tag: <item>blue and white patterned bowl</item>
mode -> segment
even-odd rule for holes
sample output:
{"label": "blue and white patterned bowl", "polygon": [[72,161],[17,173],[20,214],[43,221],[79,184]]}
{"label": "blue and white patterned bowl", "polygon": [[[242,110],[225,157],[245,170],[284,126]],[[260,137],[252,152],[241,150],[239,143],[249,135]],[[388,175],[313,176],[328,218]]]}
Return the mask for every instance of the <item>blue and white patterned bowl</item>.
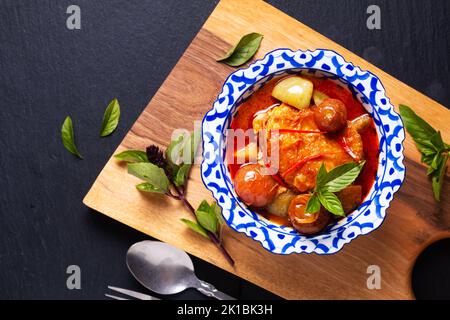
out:
{"label": "blue and white patterned bowl", "polygon": [[[341,55],[329,50],[301,51],[293,51],[289,49],[277,49],[267,54],[264,58],[253,63],[247,68],[237,70],[227,78],[219,95],[212,108],[205,116],[202,123],[203,153],[203,161],[201,167],[201,173],[204,184],[211,192],[221,208],[224,219],[231,228],[248,236],[261,243],[263,247],[271,252],[279,254],[303,253],[331,254],[336,252],[359,235],[367,234],[381,225],[394,194],[400,187],[404,180],[405,170],[403,163],[403,141],[405,136],[403,123],[386,96],[384,87],[376,76],[346,61]],[[299,72],[331,79],[350,89],[374,119],[378,135],[380,148],[378,169],[376,179],[372,188],[362,204],[349,216],[330,226],[320,234],[315,236],[304,236],[299,234],[292,228],[274,224],[249,209],[237,196],[227,167],[224,161],[226,152],[225,147],[225,133],[239,105],[266,82],[276,77]]]}

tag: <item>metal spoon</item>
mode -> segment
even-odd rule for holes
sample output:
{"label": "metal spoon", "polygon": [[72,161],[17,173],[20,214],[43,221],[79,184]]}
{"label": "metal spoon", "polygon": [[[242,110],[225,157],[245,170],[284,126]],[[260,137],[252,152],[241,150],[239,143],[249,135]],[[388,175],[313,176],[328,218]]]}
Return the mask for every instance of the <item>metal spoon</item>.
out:
{"label": "metal spoon", "polygon": [[181,292],[188,288],[194,288],[208,297],[212,297],[221,300],[235,300],[235,298],[219,291],[212,285],[197,278],[194,272],[194,267],[191,259],[185,252],[168,244],[162,242],[146,240],[135,244],[130,247],[126,256],[126,261],[128,268],[137,281],[147,288],[154,292],[165,295],[174,294]]}

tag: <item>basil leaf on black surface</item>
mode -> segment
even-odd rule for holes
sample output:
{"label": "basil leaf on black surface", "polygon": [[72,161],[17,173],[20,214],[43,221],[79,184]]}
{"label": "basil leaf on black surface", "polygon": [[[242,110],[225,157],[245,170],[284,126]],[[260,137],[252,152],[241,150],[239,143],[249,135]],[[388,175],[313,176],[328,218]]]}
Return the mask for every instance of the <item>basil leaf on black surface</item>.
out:
{"label": "basil leaf on black surface", "polygon": [[61,135],[63,144],[66,149],[73,154],[81,159],[83,159],[83,157],[79,152],[75,144],[75,142],[73,126],[72,120],[70,116],[67,116],[62,126],[61,131]]}
{"label": "basil leaf on black surface", "polygon": [[100,136],[103,137],[110,135],[117,127],[119,122],[120,116],[120,107],[119,103],[117,99],[113,99],[109,104],[104,113],[102,124],[100,132]]}

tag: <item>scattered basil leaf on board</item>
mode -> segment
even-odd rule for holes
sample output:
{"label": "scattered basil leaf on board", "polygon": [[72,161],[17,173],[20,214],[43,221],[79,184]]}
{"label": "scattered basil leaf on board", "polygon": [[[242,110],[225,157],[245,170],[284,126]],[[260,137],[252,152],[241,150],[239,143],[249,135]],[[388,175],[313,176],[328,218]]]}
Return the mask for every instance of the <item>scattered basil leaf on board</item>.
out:
{"label": "scattered basil leaf on board", "polygon": [[449,156],[450,146],[446,143],[443,140],[440,132],[436,130],[429,124],[421,118],[409,107],[405,105],[400,105],[399,107],[400,113],[406,129],[414,141],[416,146],[422,155],[421,160],[424,163],[429,166],[427,170],[427,174],[430,178],[432,182],[433,193],[436,201],[440,201],[442,187],[444,180]]}
{"label": "scattered basil leaf on board", "polygon": [[129,173],[151,184],[153,186],[146,191],[152,190],[157,190],[152,192],[166,193],[169,188],[169,180],[166,175],[163,169],[151,163],[128,163],[128,173]]}
{"label": "scattered basil leaf on board", "polygon": [[190,220],[186,219],[181,219],[181,221],[187,225],[190,229],[198,233],[207,238],[208,238],[208,236],[207,232],[203,227],[196,223]]}
{"label": "scattered basil leaf on board", "polygon": [[307,213],[314,213],[320,211],[321,204],[326,210],[335,215],[341,216],[345,216],[345,214],[341,203],[338,197],[334,193],[344,189],[354,182],[359,175],[366,161],[361,161],[360,163],[350,162],[336,167],[329,172],[328,173],[323,162],[316,177],[316,186],[307,203],[305,211]]}
{"label": "scattered basil leaf on board", "polygon": [[263,35],[258,33],[249,33],[241,38],[239,42],[232,48],[221,58],[216,61],[225,63],[230,66],[236,67],[241,65],[245,63],[251,59],[257,51],[263,38]]}
{"label": "scattered basil leaf on board", "polygon": [[61,131],[61,135],[63,144],[66,149],[73,154],[81,159],[83,159],[83,157],[79,152],[75,144],[74,132],[73,127],[72,119],[68,116],[67,116],[62,126]]}
{"label": "scattered basil leaf on board", "polygon": [[119,122],[120,116],[120,107],[119,103],[117,99],[113,99],[109,104],[106,109],[104,113],[102,124],[100,132],[100,136],[103,137],[110,135],[117,127]]}
{"label": "scattered basil leaf on board", "polygon": [[138,150],[127,150],[122,152],[115,155],[113,156],[117,159],[121,161],[132,163],[141,162],[148,162],[146,152]]}

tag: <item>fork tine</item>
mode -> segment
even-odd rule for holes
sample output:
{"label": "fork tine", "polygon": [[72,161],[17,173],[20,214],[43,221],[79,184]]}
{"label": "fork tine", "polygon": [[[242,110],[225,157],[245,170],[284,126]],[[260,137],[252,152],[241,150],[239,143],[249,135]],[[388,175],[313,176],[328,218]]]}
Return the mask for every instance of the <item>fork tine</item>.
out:
{"label": "fork tine", "polygon": [[126,295],[133,297],[137,299],[144,300],[159,300],[161,299],[152,296],[134,291],[126,289],[116,287],[112,286],[108,286],[109,289]]}
{"label": "fork tine", "polygon": [[105,294],[106,297],[117,300],[130,300],[126,298],[125,298],[112,295],[108,294]]}

